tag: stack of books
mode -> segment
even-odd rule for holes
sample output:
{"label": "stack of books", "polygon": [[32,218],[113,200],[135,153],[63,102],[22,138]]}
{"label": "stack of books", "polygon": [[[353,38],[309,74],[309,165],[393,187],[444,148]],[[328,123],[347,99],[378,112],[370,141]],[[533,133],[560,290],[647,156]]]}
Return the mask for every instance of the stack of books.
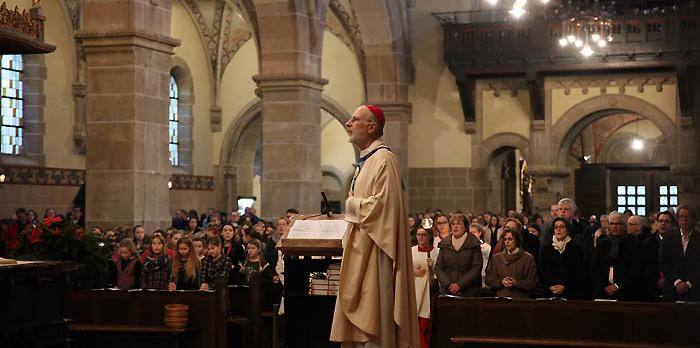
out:
{"label": "stack of books", "polygon": [[309,295],[329,295],[336,296],[338,292],[340,280],[340,264],[331,264],[325,274],[321,273],[321,274],[316,273],[310,275],[310,284]]}

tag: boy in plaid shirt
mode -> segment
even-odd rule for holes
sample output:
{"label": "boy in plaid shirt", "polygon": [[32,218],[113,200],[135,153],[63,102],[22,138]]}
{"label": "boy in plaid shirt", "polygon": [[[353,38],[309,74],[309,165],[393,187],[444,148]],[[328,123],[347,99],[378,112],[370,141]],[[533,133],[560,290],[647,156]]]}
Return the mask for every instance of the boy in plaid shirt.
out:
{"label": "boy in plaid shirt", "polygon": [[229,272],[231,268],[231,262],[228,257],[222,256],[221,242],[218,237],[210,237],[208,240],[208,250],[209,254],[202,261],[202,271],[203,281],[199,290],[208,290],[213,289],[216,285],[216,283],[219,279],[228,280]]}

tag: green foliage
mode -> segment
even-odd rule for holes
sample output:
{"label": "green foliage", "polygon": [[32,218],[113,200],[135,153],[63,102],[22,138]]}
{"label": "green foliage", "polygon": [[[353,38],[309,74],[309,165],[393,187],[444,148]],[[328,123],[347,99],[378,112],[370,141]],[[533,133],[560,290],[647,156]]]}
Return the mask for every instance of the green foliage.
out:
{"label": "green foliage", "polygon": [[21,260],[33,260],[70,261],[83,264],[88,274],[103,274],[107,271],[114,249],[114,244],[103,236],[85,232],[84,228],[57,217],[55,218],[47,218],[41,223],[34,225],[27,225],[20,234],[17,248],[13,252],[12,257]]}

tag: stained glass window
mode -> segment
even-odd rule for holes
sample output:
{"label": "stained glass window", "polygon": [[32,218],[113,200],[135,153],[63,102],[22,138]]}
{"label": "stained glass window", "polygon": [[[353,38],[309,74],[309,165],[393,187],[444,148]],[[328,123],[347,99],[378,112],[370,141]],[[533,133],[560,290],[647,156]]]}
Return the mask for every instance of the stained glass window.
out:
{"label": "stained glass window", "polygon": [[22,150],[23,140],[23,85],[22,78],[23,68],[21,55],[1,55],[1,67],[0,71],[2,92],[0,101],[1,115],[2,120],[0,128],[1,137],[0,144],[0,153],[16,155],[20,154]]}
{"label": "stained glass window", "polygon": [[169,110],[169,157],[171,165],[175,166],[179,165],[178,143],[179,145],[178,132],[179,121],[178,112],[178,105],[179,95],[177,82],[171,74],[169,88],[170,92],[169,97],[170,97]]}

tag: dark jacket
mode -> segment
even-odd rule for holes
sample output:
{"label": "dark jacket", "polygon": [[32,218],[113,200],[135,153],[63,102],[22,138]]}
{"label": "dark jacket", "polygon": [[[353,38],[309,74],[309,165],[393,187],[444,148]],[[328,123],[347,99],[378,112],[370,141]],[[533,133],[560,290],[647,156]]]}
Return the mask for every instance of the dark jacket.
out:
{"label": "dark jacket", "polygon": [[[530,298],[537,281],[537,271],[534,259],[532,255],[521,248],[517,253],[510,254],[506,251],[496,254],[492,258],[486,271],[486,284],[492,289],[496,291],[497,296],[503,297],[520,298]],[[512,277],[517,281],[515,286],[511,288],[506,288],[502,285],[502,280],[507,277]]]}
{"label": "dark jacket", "polygon": [[440,248],[437,260],[434,268],[439,284],[439,294],[451,294],[447,287],[452,283],[457,283],[460,287],[462,291],[457,295],[471,297],[479,297],[481,286],[481,272],[483,263],[483,259],[480,246],[480,241],[470,233],[466,233],[466,239],[459,250],[455,250],[452,244],[452,234],[449,235],[439,243],[438,247]]}
{"label": "dark jacket", "polygon": [[169,257],[166,255],[158,257],[146,257],[144,261],[143,268],[141,273],[140,284],[141,288],[146,289],[152,289],[167,290],[171,272],[171,263]]}
{"label": "dark jacket", "polygon": [[[659,266],[665,277],[664,292],[664,298],[670,300],[700,301],[700,231],[696,230],[691,235],[685,253],[683,251],[680,231],[676,231],[667,234],[661,242],[659,262]],[[676,294],[674,282],[679,279],[683,281],[688,281],[692,284],[692,288],[686,293],[680,296]]]}
{"label": "dark jacket", "polygon": [[653,301],[658,299],[661,293],[656,285],[659,278],[659,267],[658,263],[660,244],[660,240],[656,234],[652,234],[648,228],[644,229],[642,231],[637,237],[639,243],[641,255],[642,278],[639,293],[639,301]]}
{"label": "dark jacket", "polygon": [[[597,243],[593,257],[591,268],[591,275],[594,286],[594,296],[597,298],[603,298],[621,300],[637,300],[641,283],[641,279],[642,269],[640,260],[641,253],[638,241],[634,236],[628,235],[624,235],[620,241],[619,252],[616,258],[612,257],[610,252],[613,245],[613,238],[599,239]],[[614,267],[614,282],[619,288],[618,292],[612,296],[608,296],[605,292],[605,288],[611,284],[608,279],[611,265]]]}
{"label": "dark jacket", "polygon": [[[549,296],[555,296],[570,299],[578,299],[582,297],[583,288],[582,287],[583,280],[582,275],[586,273],[584,265],[583,253],[580,247],[571,240],[566,246],[563,253],[559,253],[551,244],[545,246],[542,253],[539,265],[539,273],[542,285]],[[553,295],[548,288],[555,285],[561,285],[565,287],[564,293],[559,295]]]}

